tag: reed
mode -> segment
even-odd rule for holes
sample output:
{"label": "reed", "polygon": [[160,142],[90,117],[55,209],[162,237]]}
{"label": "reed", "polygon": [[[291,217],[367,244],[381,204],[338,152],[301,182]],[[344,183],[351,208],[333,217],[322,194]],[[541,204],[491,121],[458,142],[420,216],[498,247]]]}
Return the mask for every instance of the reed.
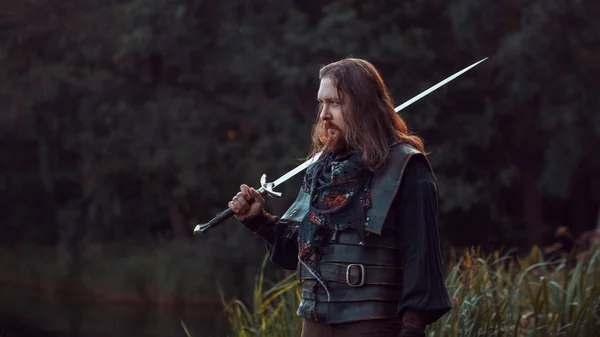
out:
{"label": "reed", "polygon": [[300,336],[302,323],[301,319],[296,314],[296,308],[300,300],[300,290],[294,274],[289,274],[276,283],[269,283],[264,277],[265,266],[269,257],[265,255],[258,274],[255,279],[253,302],[248,305],[237,299],[226,301],[222,296],[222,302],[232,329],[232,336],[244,337],[257,336]]}
{"label": "reed", "polygon": [[[600,245],[583,252],[556,257],[552,260],[544,259],[542,251],[536,245],[527,256],[521,257],[511,254],[492,253],[485,256],[476,248],[463,250],[449,266],[446,281],[453,304],[453,309],[438,321],[427,328],[427,336],[551,336],[580,337],[600,336]],[[300,336],[301,320],[295,313],[300,297],[298,284],[293,273],[272,284],[264,279],[264,267],[268,260],[266,256],[255,281],[253,303],[247,304],[235,299],[229,301],[222,299],[231,327],[231,336]]]}

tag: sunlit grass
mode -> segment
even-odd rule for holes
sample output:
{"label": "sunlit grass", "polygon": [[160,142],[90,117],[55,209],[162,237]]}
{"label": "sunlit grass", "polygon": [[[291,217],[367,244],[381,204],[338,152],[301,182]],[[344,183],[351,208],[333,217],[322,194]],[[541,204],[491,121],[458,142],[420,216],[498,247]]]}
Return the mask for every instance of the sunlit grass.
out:
{"label": "sunlit grass", "polygon": [[[427,329],[428,336],[555,336],[575,337],[600,336],[600,245],[587,251],[560,257],[552,261],[544,260],[542,252],[535,246],[526,257],[517,257],[511,254],[502,255],[498,252],[483,256],[475,249],[466,250],[449,266],[446,281],[453,304],[451,311]],[[223,302],[231,327],[231,336],[300,336],[301,320],[295,313],[300,297],[298,284],[293,274],[272,285],[266,286],[262,267],[255,281],[253,303],[247,304],[235,299]]]}
{"label": "sunlit grass", "polygon": [[544,261],[538,248],[534,247],[529,255],[524,258],[501,256],[497,253],[482,257],[473,250],[466,251],[456,264],[451,266],[446,282],[454,304],[453,310],[429,328],[430,335],[436,336],[599,336],[600,320],[598,316],[600,288],[600,247],[591,250],[575,259],[567,257],[554,262]]}
{"label": "sunlit grass", "polygon": [[300,300],[300,289],[294,274],[287,275],[280,281],[265,288],[264,268],[269,259],[265,257],[255,281],[253,301],[250,306],[237,299],[227,301],[222,297],[223,304],[234,336],[300,336],[302,321],[296,314],[296,308]]}

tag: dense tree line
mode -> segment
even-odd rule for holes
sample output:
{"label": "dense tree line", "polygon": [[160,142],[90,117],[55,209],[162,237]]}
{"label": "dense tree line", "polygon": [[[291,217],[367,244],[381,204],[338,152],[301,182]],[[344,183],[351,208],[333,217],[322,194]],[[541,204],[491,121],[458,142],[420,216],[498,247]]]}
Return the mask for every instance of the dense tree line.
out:
{"label": "dense tree line", "polygon": [[[189,237],[195,223],[206,221],[223,208],[242,182],[257,185],[262,172],[272,179],[295,166],[308,149],[310,126],[314,122],[318,66],[348,56],[367,58],[380,69],[398,105],[456,71],[486,56],[489,60],[402,112],[412,129],[424,137],[440,184],[442,231],[451,244],[518,245],[548,242],[558,226],[569,226],[575,234],[593,228],[600,203],[599,108],[597,77],[600,73],[600,3],[591,1],[536,0],[525,3],[516,0],[416,1],[300,1],[286,0],[226,1],[170,0],[25,2],[1,0],[0,5],[0,118],[2,243],[72,244],[115,241],[139,243],[158,238]],[[270,201],[269,208],[277,214],[294,200],[298,179],[281,188],[284,198]],[[206,240],[249,235],[231,227]]]}

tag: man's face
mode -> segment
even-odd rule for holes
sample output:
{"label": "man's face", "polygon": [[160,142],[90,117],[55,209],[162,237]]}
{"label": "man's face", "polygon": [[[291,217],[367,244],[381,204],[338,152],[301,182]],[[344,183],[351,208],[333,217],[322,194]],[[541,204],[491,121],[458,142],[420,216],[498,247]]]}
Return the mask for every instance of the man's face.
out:
{"label": "man's face", "polygon": [[346,129],[346,124],[343,117],[342,110],[343,107],[333,82],[330,78],[326,77],[321,80],[317,98],[321,105],[321,110],[319,113],[319,118],[324,122],[321,137],[327,147],[334,152],[342,148],[345,143],[343,135]]}

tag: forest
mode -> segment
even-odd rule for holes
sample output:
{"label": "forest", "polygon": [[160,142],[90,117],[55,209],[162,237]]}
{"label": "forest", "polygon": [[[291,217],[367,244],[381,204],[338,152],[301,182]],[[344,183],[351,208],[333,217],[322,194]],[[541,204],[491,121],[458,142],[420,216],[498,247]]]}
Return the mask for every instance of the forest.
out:
{"label": "forest", "polygon": [[[220,295],[251,300],[255,277],[265,253],[264,243],[231,218],[202,238],[192,235],[193,228],[223,210],[243,183],[258,187],[262,173],[271,181],[298,165],[309,150],[311,125],[315,122],[319,67],[347,56],[370,60],[382,74],[397,106],[468,65],[487,57],[486,61],[400,112],[412,130],[423,138],[440,187],[439,229],[449,267],[452,252],[477,247],[488,253],[513,249],[525,253],[538,246],[549,256],[592,244],[600,231],[600,9],[600,2],[589,0],[456,0],[363,1],[267,0],[239,1],[168,0],[0,1],[0,231],[0,303],[0,326],[23,326],[43,330],[71,329],[73,335],[86,336],[85,329],[109,329],[109,335],[140,334],[140,330],[115,329],[81,308],[104,311],[98,307],[117,304],[144,307],[143,323],[122,323],[150,330],[157,307],[187,308],[172,310],[198,331],[218,328],[225,318],[214,319],[222,309]],[[268,198],[267,211],[281,215],[294,200],[302,178],[300,174],[279,188],[282,198]],[[181,336],[179,319],[168,319],[162,335]],[[65,304],[65,310],[42,309],[41,300]],[[279,271],[267,266],[267,276],[276,279]]]}

